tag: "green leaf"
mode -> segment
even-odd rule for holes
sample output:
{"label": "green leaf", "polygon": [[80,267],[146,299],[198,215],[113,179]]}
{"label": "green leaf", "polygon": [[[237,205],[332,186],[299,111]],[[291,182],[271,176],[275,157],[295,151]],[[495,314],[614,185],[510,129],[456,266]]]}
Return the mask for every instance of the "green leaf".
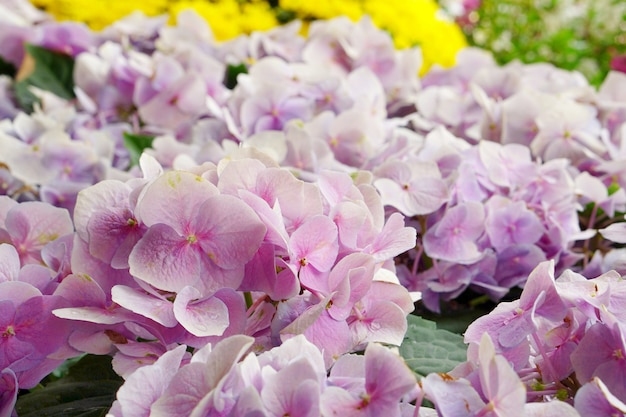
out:
{"label": "green leaf", "polygon": [[129,152],[131,161],[131,166],[135,166],[139,164],[139,159],[144,150],[151,147],[154,139],[154,136],[135,134],[124,132],[124,144]]}
{"label": "green leaf", "polygon": [[242,63],[238,65],[228,65],[225,76],[224,83],[227,88],[232,89],[237,85],[237,75],[244,73],[249,73],[245,64]]}
{"label": "green leaf", "polygon": [[113,370],[111,364],[111,357],[107,356],[86,355],[70,367],[65,377],[50,383],[43,387],[27,394],[19,396],[16,409],[20,417],[34,417],[38,416],[49,417],[104,417],[115,399],[116,392],[124,381]]}
{"label": "green leaf", "polygon": [[0,75],[6,75],[10,77],[10,78],[14,78],[17,72],[16,68],[12,63],[5,60],[0,56]]}
{"label": "green leaf", "polygon": [[49,50],[38,46],[28,44],[24,46],[33,63],[33,67],[32,72],[22,79],[16,82],[14,86],[17,100],[20,106],[27,112],[32,112],[34,103],[39,100],[29,90],[29,86],[34,86],[43,90],[48,91],[64,99],[69,100],[75,98],[73,77],[74,63],[74,59],[67,55]]}
{"label": "green leaf", "polygon": [[66,99],[73,99],[75,95],[73,90],[74,86],[73,77],[74,63],[74,59],[67,55],[49,50],[38,46],[27,44],[26,49],[28,53],[34,60],[34,71],[24,80],[30,84],[47,91],[51,92],[60,97]]}
{"label": "green leaf", "polygon": [[436,323],[414,315],[408,315],[408,329],[400,349],[400,353],[409,367],[419,376],[423,377],[430,373],[437,372],[449,372],[457,365],[466,361],[466,346],[461,335],[437,328]]}
{"label": "green leaf", "polygon": [[30,114],[34,111],[34,105],[40,103],[39,98],[32,93],[29,89],[29,84],[24,81],[14,83],[14,91],[15,97],[20,107],[26,112]]}

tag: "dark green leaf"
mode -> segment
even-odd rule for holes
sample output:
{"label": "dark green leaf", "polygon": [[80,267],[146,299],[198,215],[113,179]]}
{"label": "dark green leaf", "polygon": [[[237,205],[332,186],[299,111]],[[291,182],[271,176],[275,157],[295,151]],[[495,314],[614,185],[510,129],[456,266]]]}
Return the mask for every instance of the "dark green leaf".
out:
{"label": "dark green leaf", "polygon": [[115,399],[116,392],[124,381],[113,370],[111,364],[111,357],[105,356],[86,355],[73,365],[69,369],[64,377],[48,384],[44,387],[19,397],[17,402],[16,409],[20,417],[33,417],[37,416],[52,417],[104,417]]}
{"label": "dark green leaf", "polygon": [[102,380],[90,382],[72,382],[66,383],[60,380],[39,390],[19,397],[16,408],[19,417],[50,416],[77,416],[87,412],[95,416],[105,415],[115,399],[115,394],[121,385],[121,381],[112,381]]}
{"label": "dark green leaf", "polygon": [[151,147],[155,136],[144,135],[138,134],[133,134],[125,132],[124,135],[124,144],[129,152],[130,157],[131,161],[131,166],[135,166],[139,164],[139,159],[144,150]]}
{"label": "dark green leaf", "polygon": [[237,85],[237,75],[248,72],[247,68],[244,63],[237,65],[228,65],[226,71],[224,83],[227,88],[232,89]]}
{"label": "dark green leaf", "polygon": [[436,323],[413,315],[408,315],[408,329],[403,343],[400,347],[400,353],[409,367],[419,376],[425,376],[430,373],[437,372],[448,372],[456,366],[466,360],[466,346],[461,335],[437,328]]}
{"label": "dark green leaf", "polygon": [[34,71],[23,80],[28,84],[50,92],[64,99],[71,99],[75,98],[73,77],[74,61],[72,57],[40,47],[32,45],[26,45],[26,49],[28,53],[34,60]]}
{"label": "dark green leaf", "polygon": [[27,52],[33,60],[33,68],[32,72],[22,79],[14,84],[14,91],[16,99],[20,107],[25,111],[29,113],[33,111],[34,104],[40,101],[29,89],[30,86],[34,86],[43,90],[48,91],[60,97],[68,100],[75,97],[73,89],[74,87],[73,77],[74,61],[72,57],[37,46],[27,44],[25,47]]}
{"label": "dark green leaf", "polygon": [[34,109],[34,105],[40,103],[40,101],[29,89],[29,84],[25,81],[21,81],[14,84],[14,91],[15,97],[19,105],[24,111],[28,113],[32,113]]}
{"label": "dark green leaf", "polygon": [[5,60],[0,56],[0,75],[6,75],[12,78],[14,78],[17,72],[17,70],[15,66],[11,63]]}

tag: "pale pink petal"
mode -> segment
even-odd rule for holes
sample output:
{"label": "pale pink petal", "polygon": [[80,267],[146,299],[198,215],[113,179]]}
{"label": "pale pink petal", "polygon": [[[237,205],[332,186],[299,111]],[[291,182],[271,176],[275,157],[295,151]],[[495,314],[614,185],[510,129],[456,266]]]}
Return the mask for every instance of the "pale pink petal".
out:
{"label": "pale pink petal", "polygon": [[179,323],[187,330],[194,335],[199,337],[208,336],[221,336],[229,325],[229,310],[225,303],[218,298],[213,296],[203,298],[200,292],[196,289],[187,285],[178,293],[174,302],[174,314]]}
{"label": "pale pink petal", "polygon": [[14,246],[9,244],[3,243],[0,246],[0,282],[9,281],[16,281],[20,270],[20,259],[17,251]]}
{"label": "pale pink petal", "polygon": [[154,364],[140,368],[129,376],[117,393],[117,399],[124,416],[147,417],[150,415],[150,410],[152,405],[163,393],[178,370],[186,349],[185,345],[181,345],[173,350],[167,352],[160,357]]}
{"label": "pale pink petal", "polygon": [[243,267],[254,255],[258,249],[266,233],[266,228],[251,208],[237,198],[227,195],[219,195],[208,199],[200,208],[200,212],[194,221],[198,242],[204,251],[215,265],[224,269],[231,269]]}
{"label": "pale pink petal", "polygon": [[148,226],[160,223],[168,224],[181,235],[186,234],[186,229],[199,212],[201,206],[209,197],[218,194],[217,187],[201,177],[190,172],[176,171],[170,171],[159,177],[143,191],[139,198],[135,212],[138,219]]}
{"label": "pale pink petal", "polygon": [[112,288],[111,292],[113,301],[122,307],[148,318],[166,327],[175,327],[178,323],[173,310],[174,308],[173,303],[165,299],[158,298],[138,289],[131,288],[123,285],[117,285]]}
{"label": "pale pink petal", "polygon": [[300,263],[301,267],[305,269],[309,265],[322,272],[329,271],[334,264],[338,253],[338,233],[336,225],[327,217],[321,215],[310,218],[291,235],[290,243],[290,255],[293,263]]}

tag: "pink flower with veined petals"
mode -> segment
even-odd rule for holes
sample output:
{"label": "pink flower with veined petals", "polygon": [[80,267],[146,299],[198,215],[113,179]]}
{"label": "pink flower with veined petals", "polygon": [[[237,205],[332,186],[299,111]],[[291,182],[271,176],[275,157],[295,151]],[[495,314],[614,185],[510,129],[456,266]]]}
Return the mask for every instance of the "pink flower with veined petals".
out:
{"label": "pink flower with veined petals", "polygon": [[252,259],[259,247],[266,232],[266,228],[249,206],[233,196],[219,194],[216,187],[204,179],[189,172],[173,171],[165,174],[150,184],[138,201],[135,212],[138,217],[149,229],[132,250],[129,260],[131,274],[161,290],[179,292],[186,286],[193,286],[204,296],[226,287],[236,289],[242,281],[245,264]]}

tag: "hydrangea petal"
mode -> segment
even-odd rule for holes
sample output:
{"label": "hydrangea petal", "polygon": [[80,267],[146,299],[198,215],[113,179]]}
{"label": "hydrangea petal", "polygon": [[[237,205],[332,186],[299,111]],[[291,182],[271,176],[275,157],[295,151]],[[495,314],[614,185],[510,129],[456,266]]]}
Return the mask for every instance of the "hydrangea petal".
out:
{"label": "hydrangea petal", "polygon": [[163,393],[178,370],[183,357],[185,353],[186,346],[182,345],[174,349],[165,353],[153,364],[138,369],[127,378],[126,383],[117,391],[117,400],[124,416],[148,417],[150,415],[150,409],[152,405]]}
{"label": "hydrangea petal", "polygon": [[179,323],[187,330],[194,335],[199,337],[208,336],[221,336],[229,325],[229,310],[225,303],[216,297],[212,297],[202,298],[201,293],[196,289],[187,285],[178,293],[174,302],[174,314]]}
{"label": "hydrangea petal", "polygon": [[178,322],[175,316],[172,303],[170,301],[152,296],[143,291],[122,285],[116,285],[111,290],[112,300],[121,306],[135,313],[151,319],[164,326],[169,327],[174,327]]}

